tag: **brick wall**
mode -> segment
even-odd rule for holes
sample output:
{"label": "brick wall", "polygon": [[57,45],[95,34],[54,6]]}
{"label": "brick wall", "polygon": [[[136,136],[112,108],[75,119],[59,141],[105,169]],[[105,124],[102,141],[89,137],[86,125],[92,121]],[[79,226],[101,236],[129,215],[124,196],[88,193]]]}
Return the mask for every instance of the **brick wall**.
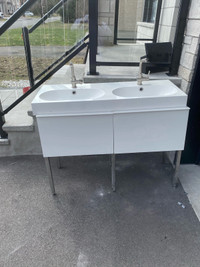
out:
{"label": "brick wall", "polygon": [[182,79],[181,89],[185,92],[188,93],[190,87],[196,61],[198,50],[200,39],[200,1],[198,0],[192,0],[188,17],[187,25],[185,30],[185,34],[182,52],[180,64],[178,74]]}
{"label": "brick wall", "polygon": [[158,37],[158,42],[166,42],[171,41],[173,44],[174,40],[178,15],[180,4],[180,0],[164,0],[162,6],[161,10],[161,14],[159,26]]}

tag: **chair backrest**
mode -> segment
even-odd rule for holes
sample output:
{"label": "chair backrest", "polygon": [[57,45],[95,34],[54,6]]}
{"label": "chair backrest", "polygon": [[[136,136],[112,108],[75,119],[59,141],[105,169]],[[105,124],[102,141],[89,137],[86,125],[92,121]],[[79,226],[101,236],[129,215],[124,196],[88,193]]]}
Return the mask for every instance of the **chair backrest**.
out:
{"label": "chair backrest", "polygon": [[162,64],[169,64],[171,63],[172,49],[172,43],[170,42],[164,42],[162,43],[145,43],[146,56],[149,62],[153,63]]}

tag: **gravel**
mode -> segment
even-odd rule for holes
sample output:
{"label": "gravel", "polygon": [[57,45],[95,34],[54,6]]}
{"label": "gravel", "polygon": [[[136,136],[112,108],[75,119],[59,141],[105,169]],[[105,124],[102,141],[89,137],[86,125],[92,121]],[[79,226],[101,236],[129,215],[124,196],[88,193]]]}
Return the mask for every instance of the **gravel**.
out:
{"label": "gravel", "polygon": [[5,89],[21,89],[30,85],[29,82],[29,80],[17,80],[19,81],[11,80],[3,80],[5,81],[0,81],[0,90]]}

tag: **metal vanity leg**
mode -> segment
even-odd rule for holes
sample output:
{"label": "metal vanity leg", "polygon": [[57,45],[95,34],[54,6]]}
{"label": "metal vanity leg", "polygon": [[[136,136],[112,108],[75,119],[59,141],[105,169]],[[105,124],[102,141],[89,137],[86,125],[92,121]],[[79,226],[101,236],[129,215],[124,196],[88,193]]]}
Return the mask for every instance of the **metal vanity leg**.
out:
{"label": "metal vanity leg", "polygon": [[112,183],[112,189],[114,193],[116,189],[116,188],[115,184],[116,186],[115,171],[115,154],[112,154],[111,157],[111,166],[112,164],[111,169]]}
{"label": "metal vanity leg", "polygon": [[59,157],[57,157],[57,168],[60,169],[62,168],[61,163],[61,158]]}
{"label": "metal vanity leg", "polygon": [[43,158],[45,159],[45,163],[48,175],[50,185],[53,196],[54,195],[56,194],[55,191],[54,183],[53,178],[51,166],[50,161],[51,160],[47,157],[48,158]]}
{"label": "metal vanity leg", "polygon": [[166,163],[166,159],[165,156],[166,156],[164,151],[163,153],[162,151],[162,163],[165,164]]}
{"label": "metal vanity leg", "polygon": [[174,161],[175,166],[174,175],[173,174],[173,179],[172,184],[173,182],[173,187],[177,187],[178,185],[178,176],[179,166],[180,168],[181,155],[182,151],[176,151],[175,158],[175,163]]}

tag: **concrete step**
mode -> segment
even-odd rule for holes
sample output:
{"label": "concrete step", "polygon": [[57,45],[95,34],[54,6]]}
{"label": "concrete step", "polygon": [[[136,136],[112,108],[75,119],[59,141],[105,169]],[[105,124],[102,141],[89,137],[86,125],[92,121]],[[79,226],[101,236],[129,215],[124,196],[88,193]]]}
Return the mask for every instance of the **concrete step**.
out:
{"label": "concrete step", "polygon": [[8,139],[0,139],[0,146],[8,146],[10,144],[10,140]]}
{"label": "concrete step", "polygon": [[[136,81],[138,76],[139,68],[140,67],[123,67],[101,66],[97,67],[97,69],[98,75],[88,75],[89,71],[89,66],[87,61],[85,69],[84,82],[87,83],[100,83],[117,82]],[[161,72],[157,73],[151,73],[150,76],[150,80],[169,80],[179,87],[181,86],[181,83],[182,79],[177,76],[169,76],[164,72]]]}
{"label": "concrete step", "polygon": [[[31,103],[36,94],[39,89],[38,89],[30,95],[9,112],[5,116],[5,123],[3,126],[3,130],[8,133],[8,139],[1,139],[0,156],[5,156],[26,155],[30,155],[32,154],[37,155],[42,153],[41,148],[39,137],[37,129],[37,125],[35,123],[34,118],[29,116],[27,112],[31,109]],[[12,103],[16,99],[12,99]]]}

